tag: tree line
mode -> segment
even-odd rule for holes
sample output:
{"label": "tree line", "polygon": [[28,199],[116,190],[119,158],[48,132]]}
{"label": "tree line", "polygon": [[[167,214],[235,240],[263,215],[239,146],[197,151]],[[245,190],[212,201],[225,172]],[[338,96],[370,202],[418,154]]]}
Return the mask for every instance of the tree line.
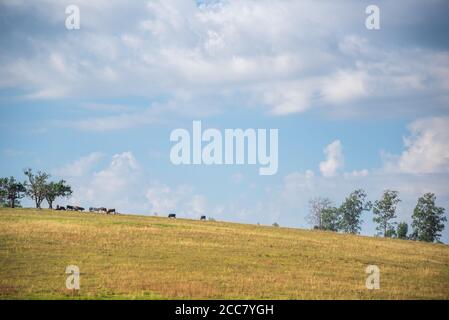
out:
{"label": "tree line", "polygon": [[448,220],[444,215],[445,209],[436,205],[436,196],[432,193],[426,193],[419,198],[412,214],[412,230],[409,234],[409,225],[405,222],[395,222],[397,205],[401,202],[399,196],[399,192],[392,190],[384,190],[380,199],[373,202],[367,200],[367,193],[362,189],[357,189],[349,194],[339,207],[334,206],[330,199],[320,197],[309,200],[310,210],[306,220],[316,229],[355,234],[360,233],[362,221],[361,217],[363,212],[372,210],[373,214],[373,221],[376,225],[377,235],[393,238],[406,239],[430,242],[439,241],[442,232],[444,228],[444,222]]}
{"label": "tree line", "polygon": [[46,200],[50,209],[52,209],[55,200],[60,197],[67,197],[71,196],[72,192],[71,186],[67,184],[65,180],[54,181],[50,181],[51,175],[45,172],[39,171],[34,174],[31,168],[28,168],[23,170],[26,178],[23,182],[18,181],[12,176],[10,177],[0,178],[0,205],[3,207],[8,207],[13,208],[21,206],[20,200],[25,197],[29,197],[34,201],[36,208],[41,208],[42,202]]}
{"label": "tree line", "polygon": [[[330,199],[320,197],[309,200],[310,210],[307,221],[316,229],[356,234],[360,233],[362,221],[361,216],[364,211],[372,211],[378,234],[385,237],[416,240],[430,242],[439,241],[447,219],[444,215],[445,209],[436,205],[436,196],[432,193],[427,193],[419,198],[412,214],[412,232],[409,233],[409,225],[405,222],[395,222],[397,205],[401,202],[398,191],[390,190],[385,190],[380,199],[373,202],[367,200],[367,193],[362,189],[357,189],[349,194],[339,207],[334,206]],[[23,182],[17,181],[14,177],[0,178],[0,206],[13,208],[21,206],[20,200],[26,196],[33,200],[36,208],[41,208],[42,203],[45,199],[52,210],[54,201],[60,197],[68,197],[72,195],[72,190],[65,180],[50,181],[51,175],[45,172],[40,171],[33,173],[32,169],[28,168],[23,171],[27,179]]]}

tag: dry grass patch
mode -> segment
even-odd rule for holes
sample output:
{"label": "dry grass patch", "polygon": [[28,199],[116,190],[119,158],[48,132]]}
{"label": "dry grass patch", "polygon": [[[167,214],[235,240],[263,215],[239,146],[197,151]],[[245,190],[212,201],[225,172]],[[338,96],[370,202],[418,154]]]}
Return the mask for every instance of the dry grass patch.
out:
{"label": "dry grass patch", "polygon": [[[141,299],[177,298],[184,299],[388,299],[449,299],[449,246],[338,234],[334,233],[216,222],[127,215],[111,216],[95,214],[26,209],[0,209],[0,298],[7,299],[25,298],[34,299],[108,299],[112,298]],[[78,265],[81,271],[81,290],[76,296],[65,288],[65,267],[70,264]],[[381,268],[381,290],[365,289],[365,267],[371,263]]]}

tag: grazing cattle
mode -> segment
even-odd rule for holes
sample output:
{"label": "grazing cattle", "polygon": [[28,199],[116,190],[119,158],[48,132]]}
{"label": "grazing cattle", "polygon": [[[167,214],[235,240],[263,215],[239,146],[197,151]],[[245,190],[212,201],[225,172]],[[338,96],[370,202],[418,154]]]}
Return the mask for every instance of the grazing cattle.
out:
{"label": "grazing cattle", "polygon": [[203,214],[200,218],[200,220],[206,220],[206,216],[204,215]]}
{"label": "grazing cattle", "polygon": [[68,205],[66,206],[67,210],[71,210],[69,211],[75,210],[75,207],[73,206]]}
{"label": "grazing cattle", "polygon": [[73,206],[73,210],[78,211],[84,211],[85,209],[85,208],[78,206]]}
{"label": "grazing cattle", "polygon": [[168,215],[168,218],[176,218],[176,214],[175,214],[172,213]]}
{"label": "grazing cattle", "polygon": [[107,212],[107,209],[103,207],[90,207],[89,210],[89,212],[96,212],[103,213]]}
{"label": "grazing cattle", "polygon": [[107,212],[107,214],[115,214],[116,213],[115,209],[108,209]]}
{"label": "grazing cattle", "polygon": [[63,210],[61,211],[65,211],[66,210],[64,206],[61,206],[57,205],[55,210],[59,211]]}

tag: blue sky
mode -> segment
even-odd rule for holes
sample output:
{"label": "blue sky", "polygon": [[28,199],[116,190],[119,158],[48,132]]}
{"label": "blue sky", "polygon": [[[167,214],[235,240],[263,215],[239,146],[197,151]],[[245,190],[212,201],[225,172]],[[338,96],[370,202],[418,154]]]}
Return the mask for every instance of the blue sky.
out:
{"label": "blue sky", "polygon": [[[449,209],[449,41],[447,37],[449,6],[445,1],[281,1],[132,1],[37,1],[1,0],[0,8],[0,175],[22,177],[22,168],[29,167],[49,171],[54,179],[65,178],[74,188],[74,196],[60,204],[115,207],[122,212],[162,215],[172,211],[183,217],[195,218],[203,214],[227,221],[269,224],[276,222],[283,226],[306,227],[309,198],[326,195],[338,205],[349,192],[362,186],[373,201],[387,188],[398,190],[402,199],[396,220],[411,222],[411,213],[418,197],[425,192],[435,192],[438,205]],[[170,132],[177,128],[192,129],[192,120],[201,120],[204,128],[279,129],[279,170],[275,176],[258,176],[258,165],[203,166],[174,166],[170,161]],[[79,30],[65,29],[65,6],[75,4],[80,8],[81,26]],[[371,3],[380,7],[380,30],[367,30],[365,9]],[[372,213],[365,213],[362,234],[373,235]],[[446,227],[442,240],[449,242],[449,231]]]}

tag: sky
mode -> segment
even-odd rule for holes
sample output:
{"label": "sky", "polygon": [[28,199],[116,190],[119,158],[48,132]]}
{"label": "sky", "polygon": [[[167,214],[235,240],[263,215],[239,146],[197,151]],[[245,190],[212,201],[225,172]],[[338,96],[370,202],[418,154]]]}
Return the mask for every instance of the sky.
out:
{"label": "sky", "polygon": [[[411,216],[418,197],[427,192],[435,193],[438,205],[449,210],[449,24],[449,3],[441,0],[417,1],[269,1],[265,0],[209,1],[168,0],[160,1],[73,0],[69,1],[35,0],[0,0],[0,175],[24,179],[23,168],[48,171],[54,180],[65,179],[74,189],[72,198],[59,200],[58,204],[116,208],[119,212],[149,215],[175,213],[180,217],[195,218],[205,214],[218,220],[271,225],[275,222],[285,227],[310,228],[306,221],[309,199],[320,196],[329,198],[338,206],[352,190],[363,188],[371,201],[379,199],[384,189],[398,190],[401,198],[396,221],[411,223]],[[203,129],[278,129],[278,169],[275,175],[259,175],[259,165],[247,164],[221,165],[174,165],[170,160],[170,133],[179,127],[191,131],[194,120],[201,121]],[[366,7],[372,4],[379,6],[380,30],[366,29]],[[80,9],[80,29],[66,29],[66,7],[73,4]],[[363,214],[362,235],[374,235],[376,231],[369,211]],[[441,239],[449,243],[449,227],[447,223]],[[31,206],[33,202],[24,198],[23,205]]]}

